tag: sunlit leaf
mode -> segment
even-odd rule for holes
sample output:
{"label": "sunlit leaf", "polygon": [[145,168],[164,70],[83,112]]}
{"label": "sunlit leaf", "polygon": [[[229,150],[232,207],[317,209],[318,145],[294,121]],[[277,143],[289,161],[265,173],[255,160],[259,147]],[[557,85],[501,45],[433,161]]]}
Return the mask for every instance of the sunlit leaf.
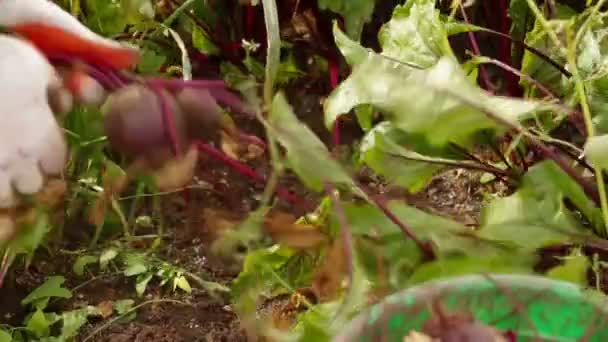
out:
{"label": "sunlit leaf", "polygon": [[585,230],[580,222],[566,206],[563,199],[568,198],[591,216],[591,220],[597,222],[599,213],[583,192],[579,185],[566,175],[552,161],[546,161],[531,168],[525,176],[518,190],[513,194],[507,197],[495,199],[483,208],[481,218],[481,228],[478,235],[484,238],[531,250],[554,243],[564,243],[590,236],[590,232]]}
{"label": "sunlit leaf", "polygon": [[78,257],[74,264],[73,269],[74,273],[80,276],[82,276],[87,265],[89,265],[98,262],[98,257],[90,255],[85,255]]}
{"label": "sunlit leaf", "polygon": [[143,48],[141,56],[139,62],[137,66],[137,71],[143,74],[152,74],[157,73],[164,64],[167,58],[163,55],[158,53],[153,50],[148,48]]}
{"label": "sunlit leaf", "polygon": [[299,255],[287,247],[275,246],[250,251],[245,258],[242,272],[233,280],[230,293],[237,311],[241,313],[254,313],[259,299],[289,292],[285,285],[295,288],[308,284],[311,279],[314,265],[308,262],[301,262],[310,259],[303,255]]}
{"label": "sunlit leaf", "polygon": [[115,259],[118,255],[118,251],[114,248],[108,248],[102,252],[99,258],[99,260],[101,268],[105,268],[109,262]]}
{"label": "sunlit leaf", "polygon": [[593,122],[596,129],[596,134],[601,135],[608,134],[608,77],[603,77],[594,80],[588,81],[586,88],[590,109],[593,116]]}
{"label": "sunlit leaf", "polygon": [[106,36],[122,33],[127,25],[127,17],[120,2],[103,0],[88,0],[83,1],[86,5],[87,12],[86,23],[89,28],[96,32]]}
{"label": "sunlit leaf", "polygon": [[146,274],[141,274],[137,277],[135,286],[137,295],[140,297],[145,293],[147,286],[149,282],[152,278],[154,274],[148,273]]}
{"label": "sunlit leaf", "polygon": [[125,276],[130,276],[137,275],[143,273],[147,271],[147,268],[145,264],[141,263],[132,263],[134,264],[129,264],[125,270],[123,272]]}
{"label": "sunlit leaf", "polygon": [[596,205],[585,193],[582,187],[552,161],[545,161],[531,167],[524,177],[520,189],[524,188],[533,189],[539,198],[554,196],[558,196],[563,199],[567,199],[597,228],[603,227],[603,221],[601,217],[601,211]]}
{"label": "sunlit leaf", "polygon": [[174,291],[175,289],[175,288],[179,288],[186,292],[187,293],[191,293],[192,290],[190,285],[187,279],[183,276],[179,276],[179,277],[174,278]]}
{"label": "sunlit leaf", "polygon": [[[510,35],[516,39],[523,40],[528,30],[533,26],[534,22],[534,17],[528,6],[526,0],[513,0],[509,2],[508,14],[511,21]],[[521,56],[514,56],[514,60],[520,60]],[[517,51],[515,45],[512,51],[513,52]],[[523,53],[523,48],[520,52]]]}
{"label": "sunlit leaf", "polygon": [[45,337],[49,335],[51,323],[47,319],[45,313],[41,309],[37,309],[29,318],[26,323],[26,327],[28,331],[32,332],[35,336],[40,337]]}
{"label": "sunlit leaf", "polygon": [[474,255],[457,257],[443,258],[421,265],[408,280],[408,284],[411,285],[439,278],[461,276],[461,275],[489,273],[503,273],[532,274],[534,264],[536,261],[535,256],[522,254],[523,255],[504,254],[491,257],[487,257],[481,258]]}
{"label": "sunlit leaf", "polygon": [[484,129],[499,129],[500,125],[494,120],[488,117],[484,112],[489,112],[507,122],[515,124],[519,121],[530,117],[531,112],[551,108],[537,102],[493,96],[482,90],[470,81],[458,63],[449,57],[444,57],[434,66],[428,69],[417,69],[389,60],[378,55],[372,55],[364,62],[354,68],[352,74],[331,93],[324,105],[326,126],[331,128],[338,116],[347,113],[356,106],[363,104],[370,104],[382,111],[395,126],[411,134],[422,134],[430,144],[439,146],[452,142],[466,145],[474,133]]}
{"label": "sunlit leaf", "polygon": [[144,255],[137,253],[129,253],[124,256],[124,262],[125,268],[123,272],[126,276],[131,276],[140,274],[145,272],[148,270],[147,261]]}
{"label": "sunlit leaf", "polygon": [[15,239],[11,241],[10,246],[16,253],[32,254],[43,242],[47,234],[51,229],[48,213],[42,210],[37,209],[33,209],[24,216],[22,217],[18,217],[16,222],[19,228],[19,233]]}
{"label": "sunlit leaf", "polygon": [[452,18],[448,18],[447,19],[445,15],[441,15],[444,22],[444,28],[448,36],[456,35],[461,33],[470,32],[484,31],[486,28],[469,23],[466,23],[461,21],[455,20]]}
{"label": "sunlit leaf", "polygon": [[131,299],[127,299],[123,300],[119,300],[114,302],[114,307],[117,313],[117,314],[122,315],[132,308],[135,302]]}
{"label": "sunlit leaf", "polygon": [[319,0],[318,3],[319,8],[323,10],[329,10],[339,14],[345,18],[346,31],[352,39],[359,40],[364,25],[369,22],[373,13],[375,4],[375,0]]}
{"label": "sunlit leaf", "polygon": [[73,338],[78,332],[83,325],[87,323],[89,312],[86,307],[79,309],[65,312],[61,315],[63,322],[61,330],[61,337],[67,339]]}
{"label": "sunlit leaf", "polygon": [[[491,255],[500,250],[491,244],[477,239],[473,236],[467,236],[468,228],[457,222],[447,218],[427,213],[419,209],[397,201],[390,201],[387,206],[401,222],[410,228],[419,239],[430,239],[436,247],[439,255],[455,254],[468,254],[473,253],[478,256],[487,253]],[[370,205],[346,203],[343,205],[354,235],[368,235],[375,238],[396,239],[407,239],[396,224],[391,221],[378,209]]]}
{"label": "sunlit leaf", "polygon": [[192,33],[192,43],[195,48],[202,53],[208,55],[217,55],[220,51],[216,45],[212,42],[207,35],[202,29],[197,26],[193,26]]}
{"label": "sunlit leaf", "polygon": [[[525,50],[523,55],[521,71],[549,88],[553,92],[559,96],[566,95],[567,91],[571,85],[569,84],[567,79],[562,75],[560,71],[535,54]],[[535,20],[533,29],[526,34],[525,42],[530,46],[541,51],[548,56],[561,65],[566,64],[565,58],[549,38],[541,23]],[[550,21],[554,29],[558,32],[564,32],[568,26],[574,23],[571,21],[556,19]],[[557,14],[558,19],[569,17],[569,15],[560,10],[564,7],[556,3],[558,9]],[[519,81],[523,86],[530,88],[534,86],[527,80],[523,78]]]}
{"label": "sunlit leaf", "polygon": [[396,128],[389,122],[382,122],[369,131],[363,139],[360,148],[361,160],[376,172],[384,177],[389,183],[403,186],[411,192],[416,192],[424,188],[430,181],[434,174],[446,166],[430,163],[434,158],[421,155],[413,150],[424,152],[430,155],[447,155],[443,149],[434,149],[429,146],[424,139],[410,135]]}
{"label": "sunlit leaf", "polygon": [[589,137],[586,142],[585,147],[585,155],[591,162],[596,167],[603,169],[608,169],[608,135],[597,136]]}
{"label": "sunlit leaf", "polygon": [[121,0],[121,4],[126,16],[127,20],[130,24],[136,24],[142,21],[154,19],[155,14],[155,10],[154,5],[151,0]]}
{"label": "sunlit leaf", "polygon": [[564,257],[564,263],[552,268],[546,272],[546,276],[553,279],[571,282],[583,286],[587,286],[587,271],[590,265],[589,259],[578,250],[574,250],[569,256]]}
{"label": "sunlit leaf", "polygon": [[292,53],[282,59],[277,71],[276,80],[277,85],[283,85],[288,83],[293,80],[305,75],[303,71],[299,69],[297,65],[297,61]]}
{"label": "sunlit leaf", "polygon": [[8,332],[4,330],[0,329],[0,342],[12,342],[13,340],[12,335]]}
{"label": "sunlit leaf", "polygon": [[62,276],[51,276],[41,285],[35,289],[27,296],[21,301],[21,305],[27,305],[35,301],[45,298],[52,298],[56,297],[61,298],[71,298],[72,294],[71,291],[63,287],[63,283],[65,282],[65,278]]}
{"label": "sunlit leaf", "polygon": [[373,53],[373,51],[369,49],[364,48],[358,43],[350,38],[341,31],[339,27],[337,22],[333,22],[333,33],[335,42],[340,51],[347,61],[351,66],[356,65],[362,62],[366,59],[369,54]]}
{"label": "sunlit leaf", "polygon": [[383,26],[379,33],[379,41],[382,48],[382,54],[400,61],[423,68],[429,67],[435,64],[441,56],[452,55],[451,50],[447,37],[447,33],[440,19],[435,0],[411,0],[396,8],[390,21]]}
{"label": "sunlit leaf", "polygon": [[269,117],[269,122],[276,133],[277,140],[284,146],[287,151],[287,157],[289,165],[308,187],[317,191],[321,191],[326,183],[340,184],[345,185],[352,185],[352,180],[348,174],[343,170],[339,163],[332,159],[326,147],[312,131],[304,124],[298,121],[291,107],[282,93],[280,93],[275,96],[272,106],[272,110]]}

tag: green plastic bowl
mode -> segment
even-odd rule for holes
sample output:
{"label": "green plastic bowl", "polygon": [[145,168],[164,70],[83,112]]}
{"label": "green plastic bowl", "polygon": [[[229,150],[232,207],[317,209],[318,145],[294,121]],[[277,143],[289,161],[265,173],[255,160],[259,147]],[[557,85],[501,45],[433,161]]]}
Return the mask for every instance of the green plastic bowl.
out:
{"label": "green plastic bowl", "polygon": [[572,283],[557,281],[538,276],[520,275],[471,275],[424,283],[391,295],[358,316],[347,325],[342,333],[333,339],[334,342],[369,342],[373,341],[400,342],[413,330],[420,331],[424,322],[431,316],[428,306],[432,299],[437,298],[450,313],[455,311],[472,313],[477,320],[504,331],[512,331],[517,337],[517,342],[532,341],[579,341],[586,336],[586,341],[608,342],[608,301],[601,297],[584,292],[582,288]]}

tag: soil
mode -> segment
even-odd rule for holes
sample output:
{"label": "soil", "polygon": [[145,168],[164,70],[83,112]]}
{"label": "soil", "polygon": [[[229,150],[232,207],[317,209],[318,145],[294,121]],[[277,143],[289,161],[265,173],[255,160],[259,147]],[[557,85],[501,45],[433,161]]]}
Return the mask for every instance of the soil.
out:
{"label": "soil", "polygon": [[[113,323],[88,341],[161,341],[165,342],[182,341],[246,341],[245,333],[241,328],[236,314],[230,308],[228,299],[215,299],[195,286],[191,295],[177,295],[152,287],[142,299],[136,299],[133,282],[120,275],[95,280],[75,291],[73,298],[60,304],[61,309],[75,308],[83,304],[96,305],[105,301],[113,301],[130,298],[140,302],[146,300],[171,298],[188,304],[184,305],[169,303],[150,304],[139,309],[135,319],[127,323]],[[238,274],[240,265],[221,260],[211,254],[208,248],[212,233],[200,215],[205,208],[227,210],[242,216],[253,207],[260,190],[218,164],[210,163],[205,169],[215,169],[214,174],[224,174],[227,182],[218,182],[226,186],[220,191],[191,192],[192,196],[187,206],[181,195],[173,195],[163,201],[170,238],[166,239],[160,253],[164,259],[183,267],[207,280],[214,281],[227,285]],[[450,170],[437,176],[425,191],[415,195],[400,194],[392,197],[402,197],[418,207],[427,207],[431,203],[433,211],[458,219],[462,222],[472,224],[476,222],[484,191],[479,185],[478,175],[458,170]],[[84,279],[72,273],[71,266],[74,262],[75,257],[39,255],[27,272],[17,271],[17,275],[8,280],[0,299],[0,312],[3,323],[21,324],[25,314],[19,303],[30,291],[42,283],[45,277],[51,275],[63,275],[69,288],[80,285]],[[101,320],[89,324],[81,329],[80,341],[107,322]],[[292,188],[299,188],[299,184],[293,183]]]}

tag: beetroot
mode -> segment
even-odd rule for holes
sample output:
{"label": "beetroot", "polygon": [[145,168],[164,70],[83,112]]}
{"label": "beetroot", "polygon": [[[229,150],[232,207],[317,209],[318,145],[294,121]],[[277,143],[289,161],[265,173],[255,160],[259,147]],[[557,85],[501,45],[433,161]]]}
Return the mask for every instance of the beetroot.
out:
{"label": "beetroot", "polygon": [[206,141],[217,141],[219,138],[219,133],[221,128],[225,129],[229,127],[223,123],[222,114],[222,110],[208,90],[204,89],[184,88],[177,94],[176,98],[188,124],[188,133],[190,137]]}
{"label": "beetroot", "polygon": [[[171,142],[165,129],[160,102],[155,92],[145,86],[137,84],[133,84],[122,88],[111,95],[103,108],[103,113],[105,117],[105,130],[110,144],[117,150],[132,158],[154,159],[160,151],[164,151],[171,148]],[[182,145],[188,140],[185,118],[175,99],[170,93],[163,91],[162,93],[168,105],[175,124],[177,141]]]}

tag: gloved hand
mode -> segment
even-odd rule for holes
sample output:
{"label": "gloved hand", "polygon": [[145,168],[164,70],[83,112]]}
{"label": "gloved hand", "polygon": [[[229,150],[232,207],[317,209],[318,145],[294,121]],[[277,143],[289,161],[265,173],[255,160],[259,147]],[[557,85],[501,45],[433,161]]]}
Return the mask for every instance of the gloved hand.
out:
{"label": "gloved hand", "polygon": [[66,72],[61,76],[48,61],[48,57],[67,55],[88,62],[112,68],[126,68],[136,64],[139,55],[137,50],[104,38],[92,32],[72,16],[49,0],[0,0],[0,26],[15,34],[0,34],[0,209],[12,208],[19,204],[17,193],[34,194],[40,191],[47,175],[61,174],[66,161],[67,149],[62,131],[54,116],[53,110],[68,110],[72,101],[99,98],[90,96],[91,88],[100,87],[83,74]]}

